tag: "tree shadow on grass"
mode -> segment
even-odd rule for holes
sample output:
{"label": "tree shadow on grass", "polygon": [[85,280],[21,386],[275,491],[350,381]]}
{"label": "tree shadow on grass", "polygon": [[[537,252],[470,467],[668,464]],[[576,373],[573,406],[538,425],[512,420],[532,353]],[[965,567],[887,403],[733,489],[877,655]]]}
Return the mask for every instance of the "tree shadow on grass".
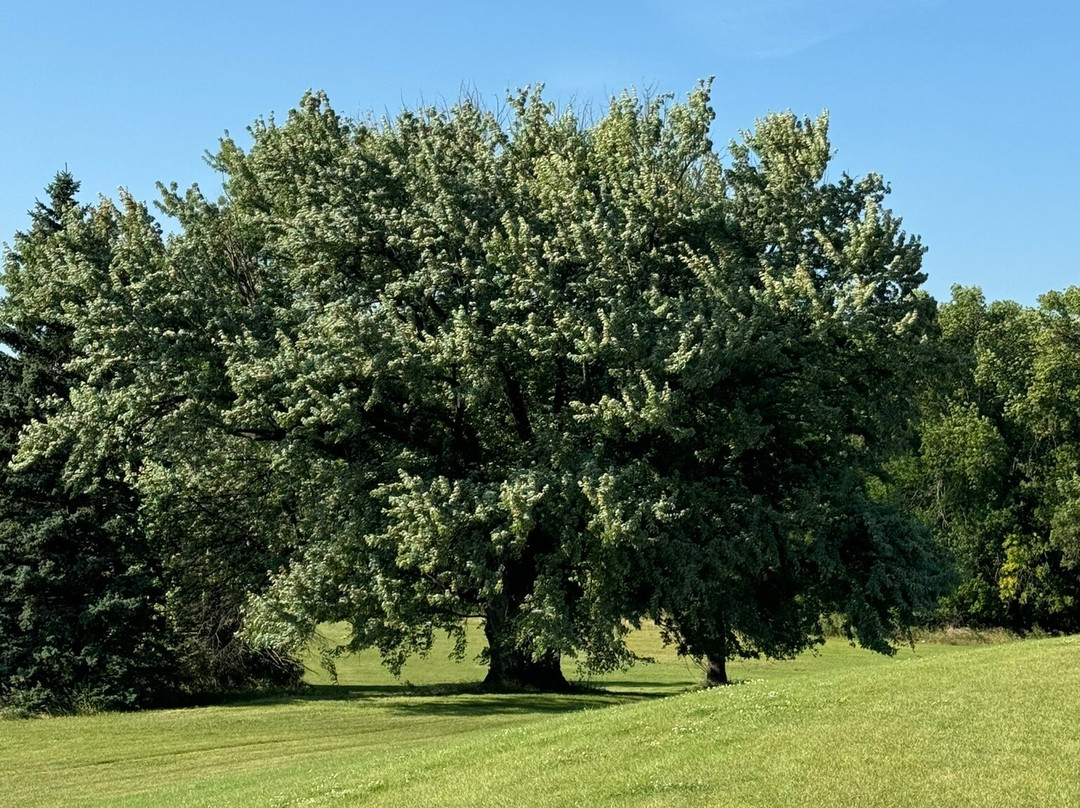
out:
{"label": "tree shadow on grass", "polygon": [[404,682],[399,684],[379,685],[330,684],[310,685],[293,692],[259,695],[220,704],[224,707],[241,707],[257,705],[300,704],[326,701],[347,702],[364,702],[407,715],[450,715],[459,716],[501,714],[554,714],[601,708],[662,697],[687,690],[685,686],[634,682],[606,682],[602,684],[626,688],[614,691],[592,684],[576,684],[566,691],[554,693],[531,690],[493,690],[478,682],[467,682],[414,685]]}
{"label": "tree shadow on grass", "polygon": [[686,692],[695,688],[695,683],[683,681],[667,682],[643,682],[632,680],[622,680],[606,679],[594,685],[600,690],[615,689],[621,694],[627,693],[645,698],[674,695]]}
{"label": "tree shadow on grass", "polygon": [[480,693],[460,698],[420,698],[397,701],[387,705],[394,712],[404,715],[443,716],[466,717],[499,714],[550,715],[604,708],[640,700],[631,696],[606,694],[553,694],[520,692],[516,693]]}

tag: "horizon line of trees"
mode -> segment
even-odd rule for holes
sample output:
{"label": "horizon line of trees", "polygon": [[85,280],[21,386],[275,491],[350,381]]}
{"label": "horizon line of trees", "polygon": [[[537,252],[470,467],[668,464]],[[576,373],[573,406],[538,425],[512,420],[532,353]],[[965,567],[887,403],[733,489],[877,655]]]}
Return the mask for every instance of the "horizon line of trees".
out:
{"label": "horizon line of trees", "polygon": [[300,656],[324,621],[348,622],[350,650],[375,646],[394,672],[446,631],[465,655],[466,620],[483,620],[490,687],[564,688],[561,660],[570,655],[595,672],[633,662],[623,640],[630,627],[652,619],[680,652],[706,661],[709,681],[726,682],[725,661],[741,656],[787,657],[823,640],[822,616],[835,616],[849,639],[887,654],[913,625],[948,624],[1062,632],[1080,629],[1080,288],[1045,294],[1037,308],[984,300],[979,290],[957,288],[941,307],[921,289],[923,246],[883,204],[889,189],[880,176],[829,178],[828,120],[771,114],[721,152],[712,143],[709,83],[701,83],[684,102],[622,94],[595,123],[556,109],[534,88],[514,96],[501,119],[468,100],[446,110],[406,110],[391,122],[342,119],[321,94],[307,94],[284,122],[257,120],[246,151],[227,136],[210,162],[225,177],[221,199],[162,185],[158,209],[179,224],[167,237],[145,205],[129,197],[80,205],[72,175],[59,173],[4,257],[0,306],[0,704],[35,711],[132,708],[301,681]]}

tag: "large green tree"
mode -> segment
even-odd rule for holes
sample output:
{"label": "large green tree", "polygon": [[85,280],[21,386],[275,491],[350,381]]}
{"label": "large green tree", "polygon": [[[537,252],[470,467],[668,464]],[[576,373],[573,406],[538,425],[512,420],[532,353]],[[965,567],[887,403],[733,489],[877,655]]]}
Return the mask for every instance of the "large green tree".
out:
{"label": "large green tree", "polygon": [[887,190],[880,178],[824,180],[830,154],[825,121],[771,116],[731,147],[732,165],[724,166],[708,135],[714,116],[703,85],[682,104],[623,95],[591,126],[528,91],[511,99],[503,121],[467,100],[448,110],[407,111],[391,122],[345,121],[316,93],[283,122],[258,121],[246,152],[228,138],[214,159],[228,193],[218,201],[165,188],[164,208],[182,227],[164,249],[129,263],[79,315],[89,363],[109,376],[90,375],[70,410],[32,432],[28,452],[65,433],[144,446],[140,490],[167,518],[169,497],[199,475],[206,491],[231,490],[233,515],[269,545],[297,548],[250,610],[247,634],[262,642],[302,646],[322,620],[348,620],[354,647],[376,646],[394,668],[445,630],[463,642],[466,619],[484,620],[490,683],[561,686],[560,658],[574,654],[596,669],[624,663],[626,622],[654,616],[688,654],[713,658],[716,679],[731,654],[791,654],[818,638],[821,612],[839,611],[862,643],[884,650],[923,597],[930,572],[920,529],[867,495],[867,482],[906,432],[919,352],[933,321],[933,303],[919,292],[921,247],[881,205]]}
{"label": "large green tree", "polygon": [[653,511],[677,501],[665,525],[648,527],[660,539],[649,543],[644,578],[653,573],[652,614],[687,653],[708,658],[708,679],[726,682],[724,660],[733,656],[789,656],[822,639],[819,620],[825,612],[839,615],[846,634],[883,653],[931,602],[941,580],[926,531],[911,516],[876,497],[882,465],[909,441],[917,411],[916,395],[936,332],[933,301],[920,291],[922,247],[882,204],[888,189],[879,176],[825,182],[830,156],[826,118],[813,121],[775,114],[728,147],[733,161],[712,191],[715,218],[701,223],[704,245],[678,295],[700,301],[683,314],[683,347],[696,338],[694,363],[664,366],[664,387],[681,392],[680,408],[672,408],[664,432],[644,453],[624,456],[622,496],[627,509],[648,489]]}

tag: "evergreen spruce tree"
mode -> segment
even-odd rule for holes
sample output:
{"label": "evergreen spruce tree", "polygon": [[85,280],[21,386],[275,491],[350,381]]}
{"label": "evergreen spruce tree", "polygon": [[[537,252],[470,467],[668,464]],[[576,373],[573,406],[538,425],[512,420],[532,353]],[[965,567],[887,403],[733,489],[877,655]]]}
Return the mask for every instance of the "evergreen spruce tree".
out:
{"label": "evergreen spruce tree", "polygon": [[123,709],[149,704],[169,686],[169,660],[158,576],[137,521],[136,500],[131,487],[105,470],[76,484],[64,478],[70,444],[59,443],[16,470],[11,464],[23,429],[32,422],[48,417],[67,397],[75,379],[70,374],[73,332],[65,312],[82,301],[85,292],[74,281],[74,264],[102,268],[107,262],[116,224],[110,205],[90,209],[76,203],[78,184],[65,170],[48,186],[49,203],[37,203],[29,232],[16,234],[14,248],[6,254],[0,283],[8,294],[0,303],[0,697],[0,704],[36,711],[63,712],[85,709]]}

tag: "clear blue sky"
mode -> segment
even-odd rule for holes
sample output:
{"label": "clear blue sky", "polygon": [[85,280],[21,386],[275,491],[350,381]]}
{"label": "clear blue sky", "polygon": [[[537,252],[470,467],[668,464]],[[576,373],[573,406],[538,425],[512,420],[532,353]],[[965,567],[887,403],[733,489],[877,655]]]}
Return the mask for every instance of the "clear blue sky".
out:
{"label": "clear blue sky", "polygon": [[65,165],[81,180],[86,201],[126,185],[138,199],[155,198],[154,181],[197,182],[211,192],[219,182],[200,159],[226,129],[239,134],[256,116],[286,112],[309,87],[325,89],[336,109],[352,115],[455,100],[464,86],[497,103],[507,89],[544,81],[552,98],[603,107],[607,96],[629,86],[683,94],[701,77],[715,75],[716,139],[722,143],[769,110],[830,111],[835,173],[879,171],[893,184],[892,207],[927,244],[928,289],[941,299],[953,283],[980,284],[988,296],[1032,303],[1040,292],[1080,282],[1080,7],[1071,2],[977,2],[973,0],[719,0],[623,0],[619,2],[275,2],[8,2],[0,13],[0,240],[8,242],[55,171]]}

